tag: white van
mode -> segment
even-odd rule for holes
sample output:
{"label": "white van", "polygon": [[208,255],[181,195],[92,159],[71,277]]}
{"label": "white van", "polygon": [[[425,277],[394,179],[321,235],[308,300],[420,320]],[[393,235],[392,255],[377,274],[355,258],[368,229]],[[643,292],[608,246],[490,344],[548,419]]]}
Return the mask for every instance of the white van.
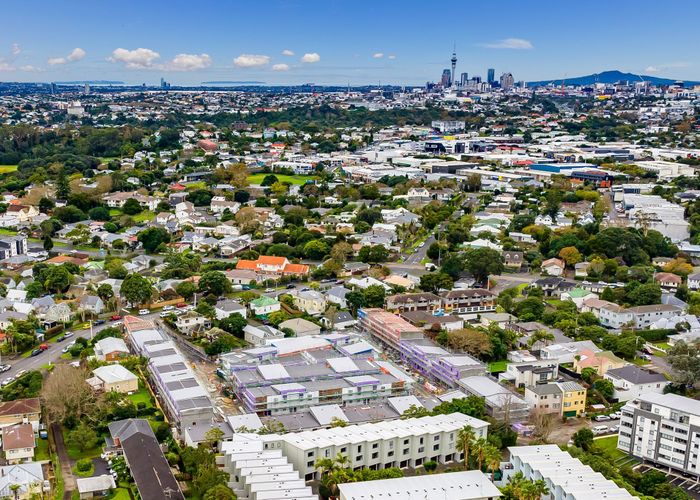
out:
{"label": "white van", "polygon": [[603,434],[609,432],[609,430],[608,426],[602,425],[598,425],[600,426],[596,426],[591,429],[593,433],[593,434],[598,435]]}
{"label": "white van", "polygon": [[144,316],[150,314],[150,310],[148,309],[142,309],[138,311],[138,313],[139,315]]}

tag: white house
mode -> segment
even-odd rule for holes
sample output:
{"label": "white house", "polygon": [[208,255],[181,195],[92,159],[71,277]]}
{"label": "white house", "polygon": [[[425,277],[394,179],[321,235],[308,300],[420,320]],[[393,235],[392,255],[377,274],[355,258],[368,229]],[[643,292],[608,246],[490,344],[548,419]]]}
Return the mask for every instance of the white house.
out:
{"label": "white house", "polygon": [[664,388],[671,383],[662,374],[641,368],[635,365],[628,365],[621,368],[611,368],[603,375],[604,379],[610,380],[614,386],[614,392],[613,397],[618,401],[626,402],[639,397],[645,394],[654,393],[663,394]]}

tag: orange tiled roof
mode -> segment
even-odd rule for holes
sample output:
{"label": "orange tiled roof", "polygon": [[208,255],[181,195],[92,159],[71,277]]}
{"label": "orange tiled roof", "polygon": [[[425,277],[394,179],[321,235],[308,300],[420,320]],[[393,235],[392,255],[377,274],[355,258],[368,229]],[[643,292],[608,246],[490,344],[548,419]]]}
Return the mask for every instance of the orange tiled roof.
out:
{"label": "orange tiled roof", "polygon": [[236,269],[245,269],[256,270],[257,268],[257,261],[245,260],[239,260],[236,265]]}
{"label": "orange tiled roof", "polygon": [[268,256],[259,256],[258,261],[257,259],[257,264],[270,265],[276,265],[280,266],[284,265],[287,261],[286,257]]}
{"label": "orange tiled roof", "polygon": [[284,268],[284,272],[292,274],[305,274],[309,272],[309,266],[301,264],[293,264],[289,263]]}

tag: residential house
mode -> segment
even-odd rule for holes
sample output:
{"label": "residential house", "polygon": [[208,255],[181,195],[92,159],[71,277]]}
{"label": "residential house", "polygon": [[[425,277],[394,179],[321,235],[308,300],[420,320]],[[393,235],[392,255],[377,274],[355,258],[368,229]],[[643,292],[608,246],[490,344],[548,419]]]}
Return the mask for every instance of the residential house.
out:
{"label": "residential house", "polygon": [[263,295],[256,299],[252,300],[249,304],[249,306],[255,316],[266,316],[281,309],[281,305],[280,302],[273,298]]}
{"label": "residential house", "polygon": [[682,278],[674,273],[664,272],[659,272],[654,275],[654,279],[657,284],[662,288],[667,290],[674,291],[682,284]]}
{"label": "residential house", "polygon": [[556,360],[560,365],[574,362],[575,358],[580,356],[584,352],[588,351],[593,352],[599,352],[601,351],[591,340],[587,340],[583,341],[574,341],[549,345],[541,348],[539,353],[542,360]]}
{"label": "residential house", "polygon": [[337,305],[340,309],[346,309],[347,307],[346,295],[351,291],[342,286],[334,286],[334,287],[326,291],[325,294],[327,302]]}
{"label": "residential house", "polygon": [[516,270],[520,270],[524,262],[524,253],[516,251],[503,251],[502,255],[503,257],[505,266],[512,269]]}
{"label": "residential house", "polygon": [[78,303],[81,310],[90,314],[95,315],[100,315],[105,309],[105,305],[101,298],[97,296],[93,295],[84,295],[79,299]]}
{"label": "residential house", "polygon": [[349,312],[341,311],[336,313],[331,322],[324,318],[322,319],[326,320],[326,326],[335,330],[343,330],[354,327],[357,323],[357,321]]}
{"label": "residential house", "polygon": [[596,352],[584,350],[574,357],[573,365],[574,369],[578,373],[582,373],[583,370],[587,368],[593,368],[598,376],[603,376],[610,369],[621,368],[627,364],[627,362],[617,356],[610,351],[604,351]]}
{"label": "residential house", "polygon": [[2,449],[5,455],[5,458],[8,463],[13,464],[32,460],[34,456],[36,444],[34,430],[32,424],[28,423],[9,425],[2,428]]}
{"label": "residential house", "polygon": [[442,301],[442,306],[446,313],[461,314],[477,314],[489,312],[494,312],[496,309],[496,300],[497,296],[491,291],[484,289],[457,289],[439,293]]}
{"label": "residential house", "polygon": [[125,342],[122,338],[110,337],[106,337],[95,343],[94,350],[96,359],[100,361],[115,362],[129,356],[130,352]]}
{"label": "residential house", "polygon": [[575,277],[580,278],[585,278],[588,276],[588,272],[590,267],[590,262],[579,262],[574,265],[575,273]]}
{"label": "residential house", "polygon": [[602,376],[607,380],[609,380],[613,383],[614,389],[613,398],[618,401],[624,402],[632,400],[651,393],[663,394],[666,387],[671,383],[663,374],[642,368],[635,365],[628,365],[620,368],[610,369]]}
{"label": "residential house", "polygon": [[20,500],[28,500],[39,497],[44,498],[48,497],[51,490],[51,486],[49,481],[45,479],[42,464],[37,462],[30,462],[11,465],[0,466],[0,498],[4,498]]}
{"label": "residential house", "polygon": [[560,297],[562,301],[569,300],[573,302],[580,311],[582,307],[583,302],[587,299],[594,298],[598,298],[598,295],[590,291],[579,288],[575,288],[561,293]]}
{"label": "residential house", "polygon": [[86,381],[95,389],[106,392],[130,393],[138,390],[138,377],[120,364],[112,364],[99,367],[92,371],[94,376]]}
{"label": "residential house", "polygon": [[565,263],[562,259],[556,258],[552,258],[546,260],[542,262],[541,267],[541,271],[545,274],[549,276],[559,277],[564,274],[565,267]]}
{"label": "residential house", "polygon": [[486,411],[488,415],[497,420],[502,421],[506,420],[512,422],[517,422],[527,420],[530,413],[530,405],[518,395],[508,389],[491,378],[484,376],[471,376],[459,380],[458,384],[467,394],[481,397],[485,400]]}
{"label": "residential house", "polygon": [[454,315],[434,315],[426,311],[418,310],[413,310],[400,313],[401,317],[416,326],[422,327],[426,330],[438,331],[442,330],[451,331],[457,330],[463,328],[465,321],[461,317]]}
{"label": "residential house", "polygon": [[271,326],[267,325],[255,326],[248,324],[244,329],[244,340],[254,346],[259,347],[267,345],[273,341],[284,338],[284,332],[281,331]]}
{"label": "residential house", "polygon": [[519,388],[541,384],[556,380],[558,376],[558,362],[544,361],[529,363],[511,363],[507,365],[506,371],[499,374],[498,380],[509,382]]}
{"label": "residential house", "polygon": [[116,486],[115,480],[113,476],[109,474],[103,474],[98,476],[77,478],[76,483],[80,500],[107,497]]}
{"label": "residential house", "polygon": [[634,315],[628,310],[614,303],[606,302],[605,304],[598,306],[598,318],[601,325],[610,328],[617,329],[634,324]]}
{"label": "residential house", "polygon": [[257,271],[245,269],[233,269],[225,271],[226,276],[228,277],[232,284],[237,285],[249,285],[256,282],[258,276],[256,272]]}
{"label": "residential house", "polygon": [[24,399],[19,399],[11,401],[0,402],[0,428],[18,424],[31,424],[34,431],[38,431],[41,417],[41,406],[39,398],[28,398]]}
{"label": "residential house", "polygon": [[229,201],[223,196],[215,196],[211,199],[210,206],[210,211],[215,214],[222,214],[228,209],[230,213],[235,214],[240,208],[240,203],[235,201]]}
{"label": "residential house", "polygon": [[324,295],[314,290],[299,290],[295,289],[290,294],[294,302],[295,307],[311,315],[319,315],[326,311],[327,303]]}
{"label": "residential house", "polygon": [[176,328],[185,335],[192,335],[196,333],[201,333],[211,328],[211,321],[206,317],[193,311],[187,313],[177,317],[175,324]]}
{"label": "residential house", "polygon": [[700,290],[700,272],[698,273],[693,273],[688,275],[687,279],[687,283],[688,289],[695,291]]}
{"label": "residential house", "polygon": [[568,418],[581,416],[585,412],[586,406],[586,400],[587,390],[579,384],[575,382],[555,382],[562,392],[562,412],[561,416]]}
{"label": "residential house", "polygon": [[631,313],[634,319],[634,327],[638,329],[648,328],[654,323],[661,319],[670,319],[683,314],[683,308],[675,305],[667,304],[655,304],[649,305],[632,307],[627,309],[627,312]]}
{"label": "residential house", "polygon": [[291,275],[306,276],[309,272],[309,266],[302,264],[291,264],[288,259],[284,257],[268,256],[261,256],[255,261],[241,259],[237,262],[236,269],[244,269],[256,271],[258,274],[276,276]]}
{"label": "residential house", "polygon": [[247,318],[247,309],[243,305],[238,302],[234,300],[228,299],[220,299],[214,306],[215,315],[217,320],[221,320],[228,317],[233,314],[240,314],[243,318]]}
{"label": "residential house", "polygon": [[310,321],[300,318],[292,318],[294,319],[287,320],[279,324],[278,326],[280,330],[289,329],[294,332],[296,337],[300,337],[314,335],[319,335],[321,331],[321,327]]}
{"label": "residential house", "polygon": [[561,416],[562,412],[562,393],[560,388],[554,383],[541,384],[525,387],[524,396],[525,401],[531,405],[533,411],[542,414],[549,414]]}

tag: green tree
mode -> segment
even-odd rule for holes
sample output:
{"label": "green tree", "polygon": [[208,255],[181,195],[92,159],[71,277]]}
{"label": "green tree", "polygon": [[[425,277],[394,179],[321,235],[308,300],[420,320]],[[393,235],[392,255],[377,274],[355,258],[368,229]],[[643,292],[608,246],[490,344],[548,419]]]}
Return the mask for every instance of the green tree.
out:
{"label": "green tree", "polygon": [[324,258],[328,254],[330,250],[328,245],[325,241],[321,240],[312,240],[305,244],[303,252],[305,257],[312,260],[320,260]]}
{"label": "green tree", "polygon": [[613,396],[614,391],[614,387],[613,383],[609,380],[605,379],[599,379],[594,382],[593,387],[601,396],[607,400],[610,400]]}
{"label": "green tree", "polygon": [[458,431],[457,438],[457,447],[461,450],[463,455],[464,467],[469,470],[469,464],[470,452],[473,446],[476,441],[476,435],[472,427],[466,424],[463,428]]}
{"label": "green tree", "polygon": [[69,432],[68,437],[68,442],[69,446],[76,448],[81,452],[95,447],[97,443],[97,435],[93,428],[81,422],[75,429]]}
{"label": "green tree", "polygon": [[45,275],[43,285],[45,290],[51,293],[62,293],[68,290],[73,280],[73,276],[65,266],[60,265],[49,268]]}
{"label": "green tree", "polygon": [[385,294],[386,293],[385,288],[381,285],[371,285],[365,289],[363,293],[364,297],[364,302],[367,307],[380,308],[384,306]]}
{"label": "green tree", "polygon": [[588,428],[582,428],[574,434],[572,439],[575,446],[587,451],[593,446],[594,440],[594,436],[592,431]]}
{"label": "green tree", "polygon": [[425,291],[435,293],[442,289],[451,289],[454,283],[451,277],[445,273],[429,273],[422,276],[420,280],[420,288]]}
{"label": "green tree", "polygon": [[188,300],[193,297],[197,290],[197,286],[191,281],[184,281],[175,286],[175,292],[186,300]]}
{"label": "green tree", "polygon": [[154,290],[150,282],[144,277],[137,273],[134,273],[127,276],[123,282],[120,291],[121,295],[129,302],[134,305],[140,305],[149,302],[153,296]]}
{"label": "green tree", "polygon": [[206,294],[210,294],[216,296],[220,296],[232,292],[232,286],[230,281],[224,273],[219,271],[211,271],[203,273],[199,281],[199,291]]}
{"label": "green tree", "polygon": [[56,188],[56,197],[61,200],[66,200],[70,197],[71,191],[70,187],[67,173],[65,167],[61,166],[59,170],[57,175]]}
{"label": "green tree", "polygon": [[239,338],[243,338],[243,330],[247,325],[247,321],[242,315],[238,313],[234,313],[223,319],[219,323],[219,327],[225,331]]}
{"label": "green tree", "polygon": [[236,496],[230,488],[223,484],[218,484],[206,491],[203,497],[203,500],[236,500]]}
{"label": "green tree", "polygon": [[142,244],[147,253],[155,253],[161,244],[166,244],[170,242],[171,238],[169,233],[166,229],[158,227],[152,227],[138,233],[137,239]]}
{"label": "green tree", "polygon": [[129,198],[124,204],[121,209],[124,214],[133,216],[140,213],[144,210],[141,205],[137,200],[133,198]]}
{"label": "green tree", "polygon": [[478,248],[467,251],[465,258],[465,269],[470,272],[479,283],[484,283],[489,275],[495,275],[503,272],[504,266],[500,253],[494,249],[486,248]]}

